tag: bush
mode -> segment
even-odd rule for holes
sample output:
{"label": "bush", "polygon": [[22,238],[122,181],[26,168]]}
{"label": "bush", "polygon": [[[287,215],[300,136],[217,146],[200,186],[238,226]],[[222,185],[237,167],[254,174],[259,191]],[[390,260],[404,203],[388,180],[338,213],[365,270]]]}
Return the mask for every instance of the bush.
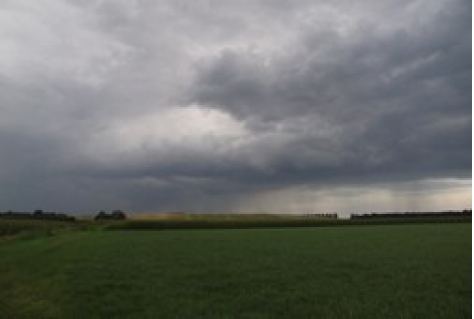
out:
{"label": "bush", "polygon": [[119,210],[115,210],[110,214],[105,213],[107,212],[101,211],[95,216],[94,220],[98,221],[101,220],[122,220],[126,219],[126,217],[125,213]]}

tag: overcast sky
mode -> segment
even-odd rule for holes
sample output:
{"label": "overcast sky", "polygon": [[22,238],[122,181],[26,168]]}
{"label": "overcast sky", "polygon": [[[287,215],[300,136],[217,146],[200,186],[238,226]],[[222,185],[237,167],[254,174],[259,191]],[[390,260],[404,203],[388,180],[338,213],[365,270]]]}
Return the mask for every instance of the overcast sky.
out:
{"label": "overcast sky", "polygon": [[92,213],[102,210],[122,209],[127,212],[192,211],[197,212],[274,212],[279,213],[392,211],[471,208],[472,107],[471,100],[471,0],[398,0],[348,1],[272,0],[205,0],[199,1],[105,0],[101,1],[59,0],[4,0],[0,2],[0,210],[52,210],[73,213]]}

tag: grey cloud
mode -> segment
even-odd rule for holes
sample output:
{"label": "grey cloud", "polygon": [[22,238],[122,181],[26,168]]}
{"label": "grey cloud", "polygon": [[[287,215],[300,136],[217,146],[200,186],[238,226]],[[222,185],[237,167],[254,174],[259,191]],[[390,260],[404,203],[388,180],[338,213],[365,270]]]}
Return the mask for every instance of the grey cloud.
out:
{"label": "grey cloud", "polygon": [[[250,197],[304,185],[315,190],[344,185],[355,187],[382,182],[402,183],[430,178],[471,178],[471,3],[467,1],[368,1],[363,3],[323,1],[93,1],[87,4],[70,0],[54,2],[43,7],[27,1],[21,5],[11,0],[0,6],[0,32],[5,44],[0,50],[0,187],[4,209],[40,205],[78,211],[121,207],[131,210],[232,209]],[[22,203],[22,194],[27,194],[29,199]],[[24,20],[22,25],[15,24],[14,19]]]}
{"label": "grey cloud", "polygon": [[[291,117],[315,114],[335,125],[343,127],[344,131],[339,140],[327,140],[327,144],[343,143],[339,154],[341,166],[336,173],[360,172],[380,175],[383,170],[391,174],[395,173],[411,178],[413,170],[428,175],[445,170],[447,175],[451,174],[451,167],[470,173],[471,136],[468,132],[471,126],[470,83],[471,64],[470,53],[469,12],[462,6],[470,6],[465,2],[459,2],[446,4],[451,10],[441,7],[418,26],[409,26],[387,30],[376,25],[362,26],[347,38],[330,29],[324,32],[311,30],[300,36],[300,40],[280,52],[268,63],[264,57],[246,51],[223,51],[219,57],[207,62],[196,78],[194,97],[199,102],[231,112],[241,119],[255,122],[255,116],[262,121],[286,121]],[[299,149],[282,146],[298,160],[297,154],[306,149],[321,150],[321,144],[302,135]],[[317,164],[315,159],[315,168],[325,168]]]}

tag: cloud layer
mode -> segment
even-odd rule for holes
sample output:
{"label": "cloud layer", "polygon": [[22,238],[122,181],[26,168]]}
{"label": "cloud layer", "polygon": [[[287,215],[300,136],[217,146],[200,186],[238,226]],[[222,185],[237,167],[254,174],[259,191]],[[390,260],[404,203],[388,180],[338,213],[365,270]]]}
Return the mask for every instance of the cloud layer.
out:
{"label": "cloud layer", "polygon": [[[323,209],[364,210],[372,204],[374,209],[432,209],[434,198],[458,198],[451,206],[438,209],[459,208],[470,205],[472,136],[471,73],[471,2],[466,0],[444,1],[363,1],[267,1],[93,1],[87,2],[59,0],[42,3],[10,0],[0,4],[0,173],[0,210],[41,208],[79,212],[118,208],[134,211],[188,210],[203,211],[256,211],[261,210],[303,212]],[[399,193],[401,186],[410,184],[431,192],[422,198],[417,191]],[[403,198],[404,205],[394,204],[393,197]],[[348,205],[329,205],[336,198]],[[285,199],[275,208],[275,197]],[[380,186],[391,196],[380,195]]]}

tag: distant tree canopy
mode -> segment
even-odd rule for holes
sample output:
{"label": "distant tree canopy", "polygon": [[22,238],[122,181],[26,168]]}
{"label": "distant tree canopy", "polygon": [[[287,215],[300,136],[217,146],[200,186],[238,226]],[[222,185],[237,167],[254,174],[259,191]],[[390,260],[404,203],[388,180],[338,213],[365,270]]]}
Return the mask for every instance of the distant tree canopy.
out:
{"label": "distant tree canopy", "polygon": [[95,217],[94,219],[97,220],[122,220],[126,219],[126,215],[123,211],[119,210],[114,210],[112,213],[108,214],[104,211],[100,211]]}
{"label": "distant tree canopy", "polygon": [[39,209],[32,212],[33,213],[27,212],[20,212],[8,211],[4,213],[0,212],[0,218],[17,219],[34,219],[49,220],[66,221],[75,222],[75,217],[63,213],[49,212],[44,211]]}
{"label": "distant tree canopy", "polygon": [[452,211],[430,212],[416,212],[394,213],[381,213],[359,214],[351,214],[350,219],[363,219],[386,218],[410,218],[441,217],[467,217],[472,218],[472,210],[465,209],[461,211]]}

